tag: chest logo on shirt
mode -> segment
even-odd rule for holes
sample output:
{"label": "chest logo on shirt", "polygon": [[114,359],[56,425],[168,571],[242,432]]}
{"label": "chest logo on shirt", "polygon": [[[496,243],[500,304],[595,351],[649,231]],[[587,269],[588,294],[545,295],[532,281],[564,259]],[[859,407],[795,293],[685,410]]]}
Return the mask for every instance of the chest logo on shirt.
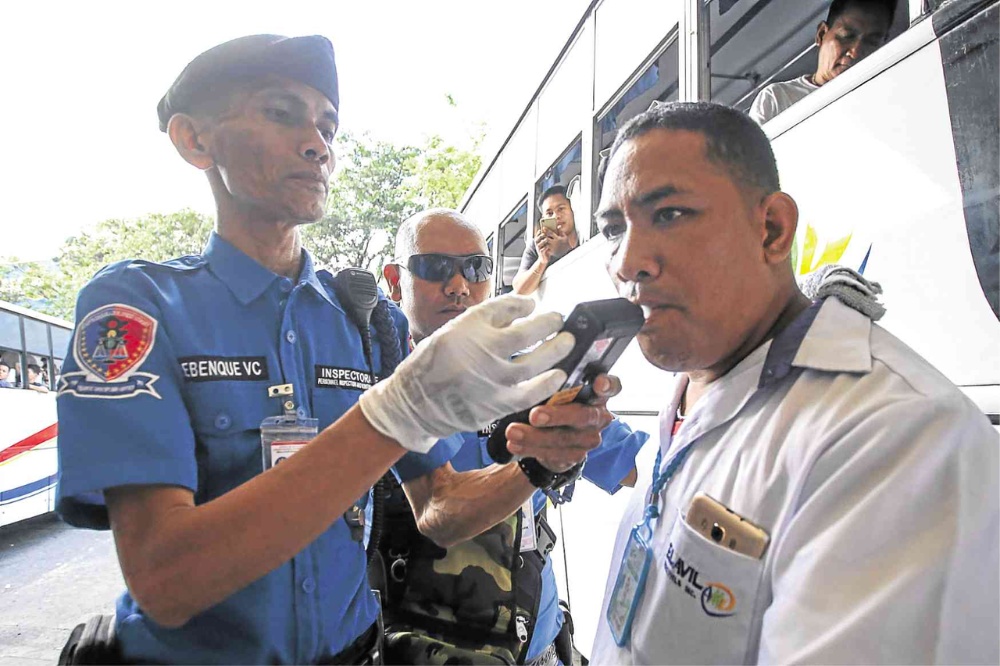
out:
{"label": "chest logo on shirt", "polygon": [[374,384],[372,375],[368,372],[351,368],[344,368],[322,365],[315,365],[316,388],[336,388],[363,391],[369,389]]}
{"label": "chest logo on shirt", "polygon": [[178,359],[183,374],[187,382],[234,381],[261,381],[270,379],[266,359],[262,356],[235,356],[231,357],[215,356],[191,356]]}
{"label": "chest logo on shirt", "polygon": [[96,398],[126,398],[145,393],[160,399],[152,385],[160,376],[137,371],[153,350],[158,322],[153,317],[134,307],[122,304],[110,304],[94,310],[82,318],[75,331],[73,341],[74,358],[82,371],[67,373],[61,377],[59,393]]}
{"label": "chest logo on shirt", "polygon": [[736,596],[728,586],[718,582],[703,583],[699,582],[700,571],[691,563],[686,561],[681,557],[677,556],[673,543],[669,543],[664,563],[664,568],[670,581],[690,597],[699,599],[704,612],[711,617],[727,617],[736,613]]}

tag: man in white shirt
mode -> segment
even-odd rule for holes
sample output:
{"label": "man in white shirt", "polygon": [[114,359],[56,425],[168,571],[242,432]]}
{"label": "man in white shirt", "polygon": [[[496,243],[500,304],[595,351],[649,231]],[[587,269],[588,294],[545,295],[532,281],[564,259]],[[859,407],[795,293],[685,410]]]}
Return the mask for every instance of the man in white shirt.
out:
{"label": "man in white shirt", "polygon": [[818,24],[815,41],[819,51],[816,72],[788,81],[774,83],[762,89],[753,102],[749,114],[759,124],[763,124],[869,55],[885,43],[895,12],[895,0],[833,0],[826,19]]}
{"label": "man in white shirt", "polygon": [[[592,663],[999,663],[1000,619],[997,602],[1000,439],[983,414],[937,370],[867,317],[832,297],[812,304],[797,288],[789,256],[798,218],[796,203],[780,190],[774,157],[764,133],[747,116],[717,104],[668,104],[642,114],[620,130],[614,144],[596,218],[609,244],[609,272],[621,293],[642,306],[648,319],[638,338],[644,355],[653,365],[682,374],[662,414],[658,482],[642,478],[620,527],[592,658]],[[710,525],[685,521],[692,499],[702,492],[723,505],[718,523],[742,519],[770,536],[763,554],[749,556]]]}

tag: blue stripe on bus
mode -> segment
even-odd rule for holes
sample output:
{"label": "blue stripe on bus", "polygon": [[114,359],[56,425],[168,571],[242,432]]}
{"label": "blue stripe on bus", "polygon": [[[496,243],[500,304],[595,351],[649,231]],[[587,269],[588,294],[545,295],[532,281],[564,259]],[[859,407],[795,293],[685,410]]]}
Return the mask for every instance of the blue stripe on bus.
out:
{"label": "blue stripe on bus", "polygon": [[56,483],[57,475],[53,475],[39,479],[36,481],[10,490],[0,491],[0,505],[6,504],[10,502],[22,499],[29,495],[45,490]]}

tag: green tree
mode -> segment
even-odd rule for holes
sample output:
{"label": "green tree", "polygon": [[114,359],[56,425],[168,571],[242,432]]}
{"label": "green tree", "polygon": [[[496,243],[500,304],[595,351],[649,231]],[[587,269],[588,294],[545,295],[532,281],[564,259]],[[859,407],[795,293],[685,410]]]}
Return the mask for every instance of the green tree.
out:
{"label": "green tree", "polygon": [[77,294],[82,287],[101,267],[120,260],[133,258],[160,261],[188,254],[197,254],[203,249],[213,225],[211,218],[187,209],[171,214],[151,214],[138,219],[110,219],[101,222],[77,236],[69,238],[60,249],[55,269],[38,263],[26,265],[16,288],[12,290],[13,302],[63,318],[72,319]]}
{"label": "green tree", "polygon": [[429,137],[421,148],[394,145],[365,134],[355,135],[346,133],[340,137],[337,153],[340,165],[331,187],[327,213],[321,221],[305,228],[306,243],[320,265],[332,268],[351,266],[366,268],[378,275],[393,251],[392,243],[400,222],[421,209],[436,207],[456,207],[479,168],[480,159],[474,151],[481,137],[481,131],[471,150],[449,145],[439,136]]}
{"label": "green tree", "polygon": [[338,158],[341,164],[331,185],[326,214],[322,220],[304,228],[305,243],[321,266],[332,268],[350,266],[366,268],[378,274],[385,259],[391,252],[390,240],[394,237],[399,223],[423,207],[414,174],[414,166],[418,151],[411,146],[398,146],[373,138],[367,134],[355,135],[344,133],[339,140]]}
{"label": "green tree", "polygon": [[415,164],[418,191],[428,207],[457,208],[461,201],[462,197],[480,168],[481,160],[476,151],[482,138],[481,133],[474,141],[471,150],[445,144],[442,138],[437,135],[429,137],[417,158]]}

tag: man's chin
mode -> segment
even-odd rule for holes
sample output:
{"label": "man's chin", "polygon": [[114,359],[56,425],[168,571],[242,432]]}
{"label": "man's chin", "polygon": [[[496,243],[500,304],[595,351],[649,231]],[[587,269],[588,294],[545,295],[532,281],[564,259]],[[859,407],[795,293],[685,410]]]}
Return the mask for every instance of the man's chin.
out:
{"label": "man's chin", "polygon": [[670,372],[682,372],[690,369],[690,353],[680,349],[679,345],[653,333],[640,333],[637,337],[640,348],[647,361],[659,369]]}

